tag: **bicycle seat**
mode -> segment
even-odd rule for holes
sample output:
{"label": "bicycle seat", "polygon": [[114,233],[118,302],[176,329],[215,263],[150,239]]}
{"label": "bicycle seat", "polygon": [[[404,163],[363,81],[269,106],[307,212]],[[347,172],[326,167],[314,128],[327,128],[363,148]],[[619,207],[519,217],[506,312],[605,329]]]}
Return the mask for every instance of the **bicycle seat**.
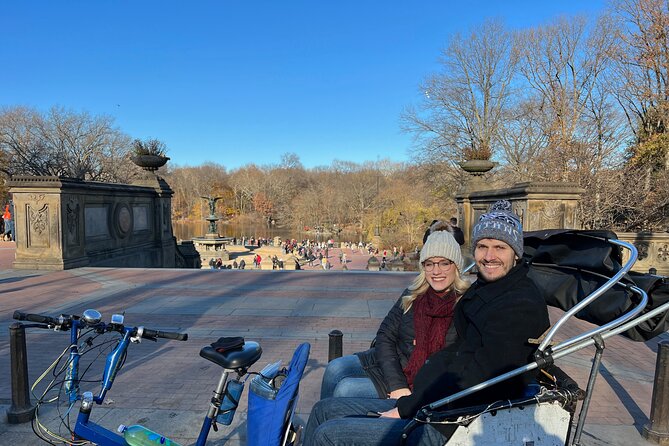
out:
{"label": "bicycle seat", "polygon": [[248,368],[256,362],[261,357],[262,349],[258,343],[253,341],[248,341],[240,348],[220,353],[210,346],[203,347],[200,351],[200,356],[217,364],[223,368],[235,370],[243,368]]}

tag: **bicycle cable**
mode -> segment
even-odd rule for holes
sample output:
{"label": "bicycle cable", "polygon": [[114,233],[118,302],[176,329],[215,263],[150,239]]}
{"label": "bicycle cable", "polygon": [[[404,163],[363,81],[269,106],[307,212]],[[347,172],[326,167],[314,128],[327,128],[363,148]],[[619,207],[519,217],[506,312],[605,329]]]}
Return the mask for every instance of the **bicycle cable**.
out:
{"label": "bicycle cable", "polygon": [[[72,446],[83,446],[91,443],[86,440],[80,440],[68,439],[58,433],[52,431],[39,420],[39,408],[46,404],[57,402],[56,407],[60,421],[58,430],[65,426],[70,436],[74,436],[69,417],[75,401],[68,402],[68,408],[64,413],[60,411],[60,402],[64,384],[67,380],[57,380],[61,375],[67,371],[71,363],[71,357],[58,369],[58,365],[74,345],[69,345],[37,379],[31,388],[31,393],[37,401],[35,409],[35,417],[31,425],[33,431],[39,438],[52,445],[58,445],[51,440]],[[92,341],[104,333],[98,333],[91,338],[86,339],[78,353],[80,357],[97,350],[97,355],[82,372],[77,382],[98,382],[102,380],[93,380],[87,381],[82,379],[93,364],[106,350],[105,346],[117,341],[113,339],[101,343],[94,348]],[[51,370],[53,378],[47,385],[41,397],[35,396],[35,389],[44,379]],[[58,387],[58,393],[54,397],[46,398],[48,394]],[[79,337],[81,338],[94,330],[93,328]]]}

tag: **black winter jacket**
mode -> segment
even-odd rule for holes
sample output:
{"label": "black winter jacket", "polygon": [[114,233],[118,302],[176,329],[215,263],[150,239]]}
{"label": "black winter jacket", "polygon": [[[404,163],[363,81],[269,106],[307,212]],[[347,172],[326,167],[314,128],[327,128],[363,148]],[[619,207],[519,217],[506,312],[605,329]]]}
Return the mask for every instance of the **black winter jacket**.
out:
{"label": "black winter jacket", "polygon": [[[528,343],[528,338],[537,338],[550,326],[546,304],[534,283],[527,277],[528,267],[522,263],[515,267],[504,277],[494,282],[486,283],[480,277],[460,300],[456,306],[454,320],[449,333],[454,329],[458,332],[456,341],[431,356],[417,374],[412,395],[400,398],[397,407],[402,418],[411,418],[421,407],[508,371],[531,362],[536,346]],[[525,384],[531,381],[537,372],[533,372],[510,379],[463,399],[454,402],[450,407],[489,403],[502,399],[515,398],[521,396]]]}
{"label": "black winter jacket", "polygon": [[[381,398],[387,398],[390,392],[403,388],[409,388],[403,369],[407,364],[414,349],[415,331],[413,319],[414,315],[413,306],[405,313],[402,307],[402,299],[411,293],[406,288],[382,322],[377,332],[374,347],[364,352],[356,353],[367,373],[374,383]],[[446,336],[446,345],[455,340]],[[454,331],[451,336],[455,335]]]}

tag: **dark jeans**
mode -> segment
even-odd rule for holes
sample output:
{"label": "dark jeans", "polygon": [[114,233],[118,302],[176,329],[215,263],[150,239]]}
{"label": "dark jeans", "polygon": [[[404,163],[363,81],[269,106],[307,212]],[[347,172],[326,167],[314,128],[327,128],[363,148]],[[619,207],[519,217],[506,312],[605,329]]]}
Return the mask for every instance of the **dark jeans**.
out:
{"label": "dark jeans", "polygon": [[[402,431],[409,420],[401,419],[377,418],[365,417],[368,411],[383,412],[394,408],[396,400],[392,399],[336,398],[329,398],[318,402],[313,408],[304,433],[304,441],[303,446],[392,446],[400,444]],[[448,439],[430,426],[423,425],[415,429],[405,444],[415,446],[442,446]]]}
{"label": "dark jeans", "polygon": [[321,399],[333,397],[349,397],[372,398],[378,398],[378,392],[374,384],[363,367],[359,359],[356,355],[347,355],[335,359],[328,363],[323,377],[321,389]]}

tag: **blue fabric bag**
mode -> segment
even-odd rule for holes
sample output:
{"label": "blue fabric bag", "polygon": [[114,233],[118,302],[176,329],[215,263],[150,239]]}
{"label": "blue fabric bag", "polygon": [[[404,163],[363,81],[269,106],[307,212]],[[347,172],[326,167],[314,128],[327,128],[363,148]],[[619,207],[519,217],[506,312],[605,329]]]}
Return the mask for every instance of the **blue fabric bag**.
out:
{"label": "blue fabric bag", "polygon": [[310,343],[302,343],[296,349],[286,372],[286,377],[273,400],[256,393],[249,386],[247,425],[247,446],[280,446],[284,439],[285,432],[292,420],[292,415],[297,404],[299,389],[299,384],[309,357]]}

